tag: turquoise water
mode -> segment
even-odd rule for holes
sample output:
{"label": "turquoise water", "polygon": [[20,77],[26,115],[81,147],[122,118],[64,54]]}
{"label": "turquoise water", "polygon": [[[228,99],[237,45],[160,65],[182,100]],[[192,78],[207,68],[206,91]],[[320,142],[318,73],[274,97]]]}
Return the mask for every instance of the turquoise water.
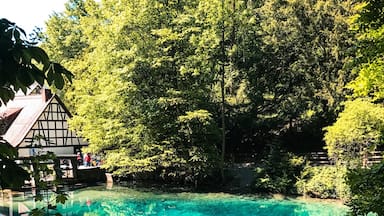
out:
{"label": "turquoise water", "polygon": [[[329,216],[340,216],[345,215],[347,208],[339,204],[331,203],[289,199],[275,199],[259,198],[248,196],[238,196],[221,193],[165,193],[141,192],[136,190],[120,187],[115,187],[111,190],[104,187],[90,187],[92,188],[83,189],[70,193],[69,200],[63,205],[58,205],[58,210],[63,216],[78,215],[100,215],[133,216],[228,216],[248,216],[252,215],[263,216]],[[26,206],[33,205],[25,202]]]}

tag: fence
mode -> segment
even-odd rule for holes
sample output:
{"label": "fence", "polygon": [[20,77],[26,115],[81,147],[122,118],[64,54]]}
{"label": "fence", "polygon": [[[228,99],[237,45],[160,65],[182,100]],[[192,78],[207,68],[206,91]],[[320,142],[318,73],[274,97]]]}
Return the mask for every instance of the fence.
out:
{"label": "fence", "polygon": [[[327,152],[320,151],[318,152],[310,152],[308,156],[309,156],[309,160],[311,165],[316,166],[329,165],[333,165],[335,162],[328,157]],[[383,160],[383,151],[372,151],[368,156],[367,165],[371,165],[379,163]]]}

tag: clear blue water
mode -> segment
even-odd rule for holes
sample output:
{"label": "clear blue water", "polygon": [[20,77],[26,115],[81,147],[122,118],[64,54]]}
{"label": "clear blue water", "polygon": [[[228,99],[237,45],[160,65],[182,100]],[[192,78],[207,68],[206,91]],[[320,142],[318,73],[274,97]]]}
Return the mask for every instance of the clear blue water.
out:
{"label": "clear blue water", "polygon": [[[239,196],[220,193],[164,193],[142,192],[128,188],[118,187],[107,189],[104,187],[91,187],[70,193],[69,200],[63,205],[58,205],[58,210],[63,216],[82,215],[86,216],[95,215],[137,216],[248,216],[252,215],[265,216],[341,216],[346,214],[347,208],[337,203],[291,199],[277,199],[259,198],[248,196]],[[25,202],[26,207],[33,204]]]}

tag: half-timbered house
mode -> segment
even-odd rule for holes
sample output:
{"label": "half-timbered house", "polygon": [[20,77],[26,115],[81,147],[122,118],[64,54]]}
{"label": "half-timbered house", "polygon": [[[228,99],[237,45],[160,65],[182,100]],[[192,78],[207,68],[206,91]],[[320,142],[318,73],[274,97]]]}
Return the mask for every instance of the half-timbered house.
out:
{"label": "half-timbered house", "polygon": [[26,95],[22,94],[17,94],[13,100],[0,107],[0,118],[2,118],[0,129],[0,135],[14,147],[18,149],[19,157],[28,157],[46,151],[54,152],[57,155],[72,155],[84,146],[87,146],[87,142],[69,129],[67,120],[72,116],[62,101],[57,95],[53,94],[48,90],[38,85],[34,85]]}

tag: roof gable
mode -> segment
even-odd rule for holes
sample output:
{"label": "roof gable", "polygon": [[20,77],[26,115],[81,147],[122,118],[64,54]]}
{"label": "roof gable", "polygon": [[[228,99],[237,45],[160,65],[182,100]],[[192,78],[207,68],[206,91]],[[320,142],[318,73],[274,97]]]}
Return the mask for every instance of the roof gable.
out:
{"label": "roof gable", "polygon": [[22,108],[21,112],[19,113],[17,117],[9,127],[7,131],[4,135],[3,138],[9,142],[14,147],[18,146],[34,123],[41,114],[48,103],[45,101],[43,101],[41,95],[28,95],[26,96],[18,96],[13,100],[8,102],[5,107],[1,107],[4,111],[11,108]]}
{"label": "roof gable", "polygon": [[[68,129],[67,119],[71,117],[70,113],[58,96],[50,94],[44,89],[41,89],[40,93],[35,93],[28,95],[16,96],[14,100],[10,101],[4,106],[0,107],[0,115],[8,112],[11,110],[18,110],[18,114],[14,116],[13,122],[7,125],[7,129],[3,137],[6,140],[14,147],[25,147],[31,144],[35,136],[43,136],[47,143],[45,143],[46,146],[55,145],[86,145],[86,142],[80,138],[76,136],[76,134]],[[72,140],[68,141],[67,136]],[[77,139],[74,143],[73,139]]]}
{"label": "roof gable", "polygon": [[69,130],[67,121],[71,116],[70,114],[58,97],[54,95],[39,117],[34,123],[24,138],[23,142],[19,144],[19,147],[27,147],[32,144],[47,147],[72,146],[83,145],[87,145],[81,137],[78,137],[74,131]]}

